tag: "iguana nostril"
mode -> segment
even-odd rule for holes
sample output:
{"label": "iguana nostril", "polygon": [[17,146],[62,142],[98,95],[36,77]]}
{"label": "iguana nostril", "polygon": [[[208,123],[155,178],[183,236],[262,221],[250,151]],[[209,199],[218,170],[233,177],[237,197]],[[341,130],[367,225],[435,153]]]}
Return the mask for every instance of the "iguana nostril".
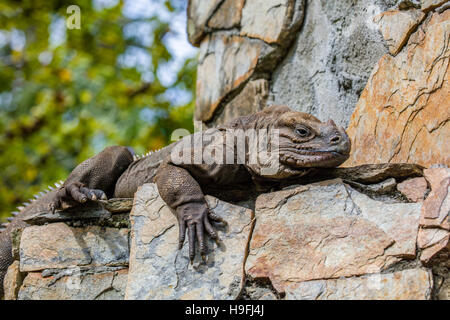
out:
{"label": "iguana nostril", "polygon": [[330,143],[335,144],[339,143],[341,139],[341,137],[337,135],[333,136],[330,140]]}

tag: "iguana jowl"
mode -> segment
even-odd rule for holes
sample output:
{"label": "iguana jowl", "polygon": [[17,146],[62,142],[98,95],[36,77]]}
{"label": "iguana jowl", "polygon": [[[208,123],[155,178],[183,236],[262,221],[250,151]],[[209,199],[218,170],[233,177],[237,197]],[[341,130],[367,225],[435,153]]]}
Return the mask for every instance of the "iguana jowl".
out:
{"label": "iguana jowl", "polygon": [[[211,190],[242,188],[243,185],[263,189],[289,179],[302,177],[312,168],[337,167],[349,157],[350,141],[344,129],[337,127],[332,120],[325,123],[308,114],[294,111],[284,106],[272,106],[252,115],[240,117],[217,130],[225,136],[228,129],[257,130],[266,130],[277,129],[279,133],[279,150],[277,170],[269,175],[263,175],[261,164],[248,162],[249,154],[245,155],[243,163],[196,163],[192,161],[184,163],[175,163],[170,153],[180,142],[175,143],[159,151],[144,157],[136,159],[128,148],[118,146],[108,147],[100,153],[77,166],[62,185],[39,198],[20,210],[14,219],[0,235],[0,285],[8,267],[12,262],[10,232],[15,228],[27,225],[22,219],[39,210],[51,210],[67,208],[77,204],[102,198],[132,198],[138,187],[146,183],[155,182],[161,197],[176,215],[179,223],[179,244],[181,249],[188,232],[189,254],[191,262],[195,255],[195,240],[197,240],[202,258],[206,252],[204,232],[216,240],[217,234],[210,221],[223,221],[209,210],[204,195]],[[190,145],[191,150],[191,154],[195,154],[196,145]],[[234,152],[238,151],[235,144],[231,144]],[[248,145],[246,150],[257,150]],[[245,144],[252,144],[247,138]]]}

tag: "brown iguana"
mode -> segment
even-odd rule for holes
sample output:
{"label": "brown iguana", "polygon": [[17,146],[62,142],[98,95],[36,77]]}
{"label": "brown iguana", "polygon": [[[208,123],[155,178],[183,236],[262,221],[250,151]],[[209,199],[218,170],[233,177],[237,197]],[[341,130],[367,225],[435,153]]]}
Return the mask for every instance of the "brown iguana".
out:
{"label": "brown iguana", "polygon": [[[348,159],[350,148],[350,141],[343,128],[338,128],[332,120],[325,123],[308,114],[294,111],[284,106],[272,106],[252,115],[241,117],[214,131],[215,139],[211,141],[202,140],[203,144],[199,146],[195,144],[195,134],[158,151],[143,157],[135,157],[129,148],[118,146],[108,147],[97,155],[84,161],[74,169],[65,182],[20,209],[11,222],[0,235],[0,284],[2,284],[5,273],[12,261],[10,232],[15,228],[27,225],[22,219],[39,210],[53,210],[68,208],[80,203],[113,197],[118,198],[132,198],[138,187],[146,183],[155,182],[162,198],[176,215],[179,223],[179,244],[181,249],[188,231],[189,255],[192,262],[195,255],[196,238],[202,258],[206,252],[204,233],[217,240],[217,233],[210,222],[223,220],[210,211],[204,197],[205,192],[216,195],[225,190],[257,188],[263,190],[293,178],[298,179],[315,168],[336,167]],[[263,152],[248,136],[244,139],[245,155],[239,154],[242,146],[233,135],[228,139],[227,133],[231,131],[274,130],[278,130],[276,159],[268,159],[278,164],[267,174],[262,173],[271,163],[251,160],[254,155]],[[212,146],[211,156],[216,160],[196,162],[194,157]],[[186,161],[174,161],[174,154],[188,155]],[[268,144],[273,146],[276,141],[269,137]],[[231,161],[224,161],[227,154],[232,154]],[[216,150],[225,150],[223,158]],[[191,143],[181,144],[186,141],[190,138]],[[179,153],[173,152],[177,148]]]}

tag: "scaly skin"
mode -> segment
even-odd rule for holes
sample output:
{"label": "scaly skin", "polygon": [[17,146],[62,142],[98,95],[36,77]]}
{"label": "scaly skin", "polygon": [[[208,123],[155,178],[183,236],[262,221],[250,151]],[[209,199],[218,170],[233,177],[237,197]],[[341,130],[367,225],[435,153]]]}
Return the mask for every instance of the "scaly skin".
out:
{"label": "scaly skin", "polygon": [[224,139],[204,142],[202,148],[221,147],[237,155],[238,143],[225,144],[227,137],[227,129],[275,129],[279,130],[279,167],[269,174],[264,174],[264,165],[250,160],[254,144],[250,138],[245,140],[246,154],[241,163],[226,164],[216,161],[197,164],[191,161],[181,163],[174,160],[170,153],[175,149],[192,153],[192,160],[196,150],[192,144],[175,143],[149,156],[132,161],[134,156],[126,147],[110,147],[76,167],[62,186],[25,207],[0,236],[0,283],[2,283],[7,268],[12,262],[10,233],[13,228],[26,226],[21,219],[35,212],[36,208],[53,210],[66,208],[88,201],[109,197],[121,198],[133,197],[138,187],[146,183],[155,182],[162,198],[176,215],[179,223],[179,243],[180,249],[185,241],[185,234],[188,233],[189,255],[192,262],[195,255],[195,243],[197,239],[200,254],[204,258],[206,251],[204,231],[211,237],[217,240],[217,234],[211,222],[224,222],[221,218],[211,212],[208,207],[204,195],[212,190],[232,190],[250,186],[261,191],[279,185],[289,179],[300,178],[312,170],[339,166],[347,159],[350,151],[350,142],[344,130],[336,126],[332,120],[324,124],[311,115],[294,111],[284,106],[273,106],[252,115],[240,117],[213,132]]}

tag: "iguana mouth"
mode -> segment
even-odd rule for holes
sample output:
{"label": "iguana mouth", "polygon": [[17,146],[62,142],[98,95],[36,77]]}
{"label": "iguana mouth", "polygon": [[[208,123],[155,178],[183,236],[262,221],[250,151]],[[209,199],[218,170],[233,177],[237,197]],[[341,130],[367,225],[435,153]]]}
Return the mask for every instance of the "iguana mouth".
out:
{"label": "iguana mouth", "polygon": [[349,155],[348,153],[344,153],[337,150],[322,150],[306,149],[288,148],[280,149],[279,161],[293,167],[326,167],[339,165],[347,159]]}
{"label": "iguana mouth", "polygon": [[295,148],[291,147],[289,148],[280,148],[280,153],[284,152],[288,152],[293,153],[297,155],[307,155],[305,156],[312,155],[310,156],[318,155],[322,155],[329,154],[339,156],[346,156],[350,153],[346,150],[347,151],[343,152],[340,150],[335,149],[329,150],[320,150],[309,148]]}

